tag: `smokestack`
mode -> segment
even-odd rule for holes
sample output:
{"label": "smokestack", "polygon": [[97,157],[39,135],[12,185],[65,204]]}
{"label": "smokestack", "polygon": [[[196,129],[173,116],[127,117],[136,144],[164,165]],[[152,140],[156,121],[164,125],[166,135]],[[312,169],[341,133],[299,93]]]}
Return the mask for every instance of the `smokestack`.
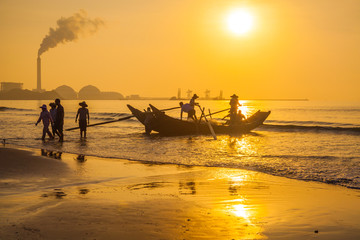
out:
{"label": "smokestack", "polygon": [[182,89],[178,88],[178,99],[181,99],[181,90]]}
{"label": "smokestack", "polygon": [[40,56],[38,56],[37,61],[37,91],[40,92],[41,92],[41,60]]}

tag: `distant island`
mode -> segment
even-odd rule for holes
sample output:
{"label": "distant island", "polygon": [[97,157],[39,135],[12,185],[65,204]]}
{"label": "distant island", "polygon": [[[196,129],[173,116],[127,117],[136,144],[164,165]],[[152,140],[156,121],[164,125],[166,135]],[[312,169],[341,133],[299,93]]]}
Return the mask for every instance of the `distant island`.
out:
{"label": "distant island", "polygon": [[[142,97],[139,95],[135,94],[124,97],[121,93],[115,92],[105,92],[101,91],[96,87],[92,85],[88,85],[82,88],[77,92],[69,86],[65,85],[60,86],[53,90],[49,91],[35,89],[35,90],[22,89],[23,83],[7,82],[1,82],[0,96],[0,100],[53,100],[57,98],[64,100],[179,100],[177,101],[185,100],[189,100],[192,95],[192,91],[188,89],[186,97],[181,97],[181,89],[178,90],[178,96],[174,96],[170,98],[166,97]],[[242,99],[240,100],[261,101],[309,101],[306,98],[302,99]],[[230,100],[223,97],[222,91],[220,91],[220,96],[210,98],[209,93],[211,92],[207,90],[204,97],[200,97],[199,100]]]}
{"label": "distant island", "polygon": [[0,100],[52,100],[58,98],[65,100],[75,100],[79,99],[84,100],[121,100],[125,99],[123,95],[117,92],[104,92],[100,91],[97,87],[90,85],[83,87],[78,93],[70,87],[66,85],[63,85],[51,91],[38,91],[24,90],[19,87],[10,89],[2,88],[0,92]]}

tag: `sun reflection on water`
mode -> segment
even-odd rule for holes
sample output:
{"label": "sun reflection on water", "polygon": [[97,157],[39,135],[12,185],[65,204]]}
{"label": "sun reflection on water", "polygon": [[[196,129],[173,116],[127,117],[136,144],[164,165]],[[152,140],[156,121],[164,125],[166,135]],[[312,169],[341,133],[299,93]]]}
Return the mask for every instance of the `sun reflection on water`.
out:
{"label": "sun reflection on water", "polygon": [[224,152],[235,154],[235,155],[240,157],[251,156],[257,156],[258,154],[258,143],[253,141],[255,139],[250,136],[246,135],[242,136],[236,137],[228,137],[220,139],[221,143],[220,145],[219,143],[219,147],[222,147]]}
{"label": "sun reflection on water", "polygon": [[247,119],[251,114],[251,112],[249,108],[246,103],[249,101],[240,101],[238,102],[242,105],[238,107],[238,111],[242,111],[241,112]]}
{"label": "sun reflection on water", "polygon": [[246,205],[242,204],[237,204],[232,206],[234,210],[233,212],[236,216],[241,217],[247,221],[250,222],[248,207],[247,209]]}

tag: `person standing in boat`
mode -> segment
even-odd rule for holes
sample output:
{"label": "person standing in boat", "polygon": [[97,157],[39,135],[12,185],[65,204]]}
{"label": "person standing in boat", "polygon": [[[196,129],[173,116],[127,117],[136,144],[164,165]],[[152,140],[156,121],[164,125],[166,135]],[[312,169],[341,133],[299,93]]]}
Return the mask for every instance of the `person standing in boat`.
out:
{"label": "person standing in boat", "polygon": [[198,98],[200,98],[196,95],[198,94],[194,94],[189,103],[194,109],[196,107],[194,106],[199,106],[199,104],[194,101]]}
{"label": "person standing in boat", "polygon": [[195,106],[199,106],[199,103],[196,103],[195,100],[200,97],[197,96],[197,94],[194,94],[189,103],[192,107],[193,109],[192,115],[191,118],[195,120],[193,121],[197,121]]}
{"label": "person standing in boat", "polygon": [[79,123],[80,133],[80,137],[83,138],[83,134],[85,139],[86,137],[86,132],[87,126],[89,123],[89,112],[87,108],[88,106],[85,101],[81,102],[78,104],[82,107],[80,109],[79,107],[75,120],[76,123],[79,116]]}
{"label": "person standing in boat", "polygon": [[49,130],[49,126],[50,122],[52,123],[53,121],[50,114],[47,109],[47,107],[44,103],[40,108],[42,109],[42,113],[41,111],[38,121],[35,124],[36,127],[41,120],[42,120],[43,124],[43,130],[42,139],[44,142],[46,134],[47,133],[50,138],[51,139],[55,139]]}
{"label": "person standing in boat", "polygon": [[231,99],[229,103],[230,105],[230,121],[231,123],[236,122],[238,110],[238,107],[242,105],[239,103],[238,96],[235,94],[234,93],[231,97]]}
{"label": "person standing in boat", "polygon": [[60,138],[59,141],[62,142],[63,142],[63,134],[64,116],[64,109],[62,105],[60,103],[60,99],[56,98],[58,99],[55,99],[55,103],[57,107],[56,110],[56,117],[55,124],[54,124]]}

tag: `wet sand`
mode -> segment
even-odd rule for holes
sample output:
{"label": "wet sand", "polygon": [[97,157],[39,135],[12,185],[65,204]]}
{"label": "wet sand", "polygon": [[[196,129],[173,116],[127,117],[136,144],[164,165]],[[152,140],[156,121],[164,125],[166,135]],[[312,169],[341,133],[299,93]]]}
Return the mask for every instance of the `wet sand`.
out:
{"label": "wet sand", "polygon": [[360,191],[321,183],[294,180],[246,170],[234,169],[151,164],[115,159],[108,159],[37,150],[8,148],[0,147],[0,239],[195,239],[360,239]]}

